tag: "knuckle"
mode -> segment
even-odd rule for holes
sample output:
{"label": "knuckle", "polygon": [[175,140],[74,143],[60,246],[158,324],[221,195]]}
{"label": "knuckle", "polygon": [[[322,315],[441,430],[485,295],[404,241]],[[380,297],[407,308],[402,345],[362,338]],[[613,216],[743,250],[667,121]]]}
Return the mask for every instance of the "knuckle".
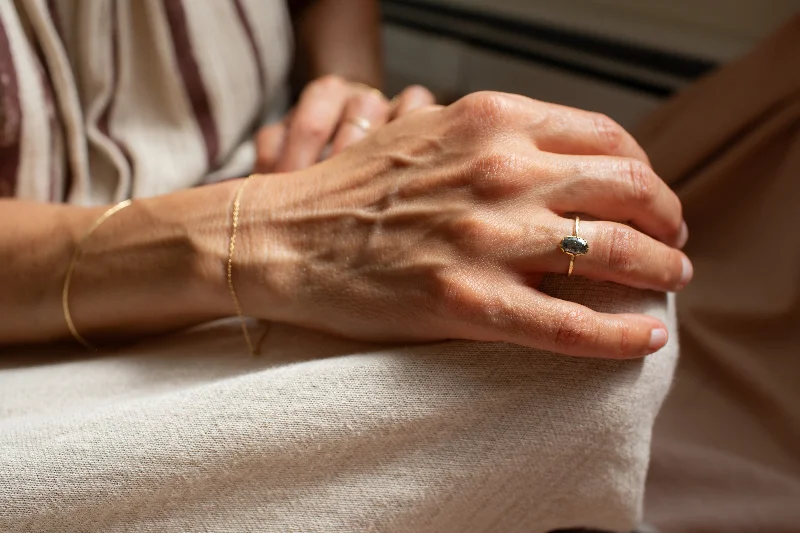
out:
{"label": "knuckle", "polygon": [[621,173],[625,181],[628,185],[631,199],[635,202],[647,205],[652,203],[655,199],[657,192],[652,169],[644,163],[638,160],[628,159],[621,163]]}
{"label": "knuckle", "polygon": [[437,225],[437,230],[442,238],[449,242],[460,257],[477,259],[484,262],[490,259],[496,260],[514,255],[514,251],[519,249],[520,242],[530,237],[530,229],[523,224],[501,219],[490,213],[471,212],[457,216]]}
{"label": "knuckle", "polygon": [[389,110],[389,103],[383,96],[373,91],[369,91],[367,92],[360,92],[352,96],[351,102],[355,103],[358,109],[363,110]]}
{"label": "knuckle", "polygon": [[504,331],[508,333],[515,329],[512,325],[512,313],[507,302],[499,296],[484,298],[481,303],[479,318],[481,325],[488,327],[496,332]]}
{"label": "knuckle", "polygon": [[635,234],[633,230],[625,226],[613,226],[607,233],[605,237],[606,246],[605,265],[610,271],[630,272],[635,264],[634,258],[635,246]]}
{"label": "knuckle", "polygon": [[331,74],[327,74],[317,79],[313,82],[315,86],[323,90],[332,90],[340,88],[345,85],[345,81],[342,77],[335,75]]}
{"label": "knuckle", "polygon": [[624,129],[615,121],[606,115],[601,113],[592,113],[592,120],[598,137],[610,154],[618,153],[620,148],[623,143],[626,134]]}
{"label": "knuckle", "polygon": [[512,194],[516,191],[525,187],[526,181],[524,177],[526,168],[531,168],[528,161],[516,151],[498,148],[488,150],[470,161],[468,171],[472,185],[473,192],[481,198],[492,199],[501,198]]}
{"label": "knuckle", "polygon": [[277,158],[271,154],[263,152],[259,152],[256,159],[255,168],[259,171],[264,172],[271,171],[274,167],[277,162]]}
{"label": "knuckle", "polygon": [[561,349],[569,349],[583,344],[592,343],[596,335],[595,329],[591,325],[585,314],[575,310],[571,310],[564,313],[556,322],[553,341],[555,346]]}
{"label": "knuckle", "polygon": [[434,301],[434,305],[439,315],[447,317],[467,317],[474,316],[482,306],[482,299],[478,292],[469,284],[465,276],[451,268],[439,268],[432,271],[432,288],[431,293]]}
{"label": "knuckle", "polygon": [[460,243],[462,248],[475,252],[485,248],[486,243],[490,242],[493,237],[493,232],[490,224],[482,218],[474,214],[467,214],[459,217],[451,221],[449,225],[448,231],[451,242],[455,242]]}
{"label": "knuckle", "polygon": [[631,326],[623,321],[623,322],[619,324],[618,339],[618,354],[621,356],[627,356],[632,350],[631,340],[633,335],[633,331]]}
{"label": "knuckle", "polygon": [[682,203],[672,192],[674,199],[674,208],[671,213],[671,218],[668,224],[668,233],[667,238],[674,242],[677,241],[682,229],[683,220]]}
{"label": "knuckle", "polygon": [[412,84],[406,88],[404,92],[413,93],[421,96],[433,98],[433,95],[429,89],[421,85],[417,84]]}
{"label": "knuckle", "polygon": [[376,118],[381,117],[381,120],[385,120],[391,111],[391,104],[384,98],[377,95],[368,95],[369,100],[368,109],[370,110],[371,114],[376,116]]}
{"label": "knuckle", "polygon": [[527,131],[532,132],[535,140],[539,140],[539,135],[563,123],[567,117],[562,107],[557,105],[532,99],[528,99],[528,105],[521,109],[519,113],[524,113],[525,121],[528,126]]}
{"label": "knuckle", "polygon": [[671,249],[667,251],[666,258],[666,265],[661,271],[661,279],[660,281],[663,287],[670,288],[676,287],[680,284],[683,274],[683,264],[680,252],[675,251]]}
{"label": "knuckle", "polygon": [[472,172],[477,178],[488,179],[507,175],[516,171],[519,165],[517,160],[518,156],[512,152],[499,149],[486,151],[473,159],[470,163]]}
{"label": "knuckle", "polygon": [[436,99],[432,92],[422,85],[411,85],[404,90],[401,97],[412,99],[423,105],[431,105],[435,103]]}
{"label": "knuckle", "polygon": [[492,125],[505,121],[509,117],[510,111],[510,101],[507,96],[497,92],[484,91],[471,94],[463,98],[460,102],[464,112],[464,118],[471,123],[481,126]]}
{"label": "knuckle", "polygon": [[263,171],[271,169],[277,161],[277,151],[273,141],[274,133],[268,128],[262,128],[258,133],[256,139],[256,168]]}
{"label": "knuckle", "polygon": [[312,118],[310,119],[300,120],[297,125],[298,132],[303,138],[312,139],[319,142],[327,141],[329,134],[328,129],[324,123],[318,120]]}
{"label": "knuckle", "polygon": [[460,292],[460,286],[459,281],[452,271],[447,268],[435,268],[430,271],[430,284],[432,297],[437,304],[447,304],[453,300],[457,299]]}

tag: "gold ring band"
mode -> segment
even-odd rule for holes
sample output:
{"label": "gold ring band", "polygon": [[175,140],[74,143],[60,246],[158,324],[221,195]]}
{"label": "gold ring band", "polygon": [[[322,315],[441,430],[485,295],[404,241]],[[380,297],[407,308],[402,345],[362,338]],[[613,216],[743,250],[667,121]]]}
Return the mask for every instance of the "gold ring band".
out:
{"label": "gold ring band", "polygon": [[352,117],[354,118],[349,118],[344,121],[357,127],[366,133],[369,133],[372,127],[372,125],[370,121],[364,118],[360,117]]}
{"label": "gold ring band", "polygon": [[574,222],[574,226],[573,235],[566,236],[561,240],[560,247],[561,251],[570,256],[570,262],[568,270],[568,278],[572,273],[574,268],[575,258],[580,255],[586,255],[589,251],[589,245],[587,241],[579,236],[579,230],[580,218],[576,215]]}

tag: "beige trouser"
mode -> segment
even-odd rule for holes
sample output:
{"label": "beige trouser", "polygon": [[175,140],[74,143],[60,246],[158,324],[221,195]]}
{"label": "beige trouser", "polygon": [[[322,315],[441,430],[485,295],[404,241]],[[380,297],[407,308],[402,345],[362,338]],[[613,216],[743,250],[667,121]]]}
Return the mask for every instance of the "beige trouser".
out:
{"label": "beige trouser", "polygon": [[[0,531],[222,531],[543,532],[563,527],[586,526],[623,531],[633,529],[640,516],[653,420],[669,384],[677,352],[676,340],[647,360],[619,362],[564,357],[504,344],[450,342],[411,347],[380,347],[361,345],[282,325],[272,325],[261,358],[248,357],[237,323],[228,322],[97,356],[57,354],[50,350],[6,356],[0,375]],[[562,277],[547,281],[547,291],[604,310],[649,312],[674,326],[674,316],[663,295]]]}
{"label": "beige trouser", "polygon": [[682,200],[691,235],[686,250],[695,265],[694,283],[677,298],[681,330],[681,361],[673,388],[655,426],[653,456],[647,487],[646,518],[666,533],[696,531],[794,533],[800,530],[800,18],[799,14],[752,53],[696,85],[648,119],[639,136],[659,174],[674,186]]}

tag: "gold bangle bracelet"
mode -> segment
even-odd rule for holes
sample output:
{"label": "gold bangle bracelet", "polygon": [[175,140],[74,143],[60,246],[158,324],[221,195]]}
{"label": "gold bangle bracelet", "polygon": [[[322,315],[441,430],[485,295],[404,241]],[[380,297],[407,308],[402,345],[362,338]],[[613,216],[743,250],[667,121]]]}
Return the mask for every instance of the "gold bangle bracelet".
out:
{"label": "gold bangle bracelet", "polygon": [[235,306],[236,311],[248,349],[251,355],[256,356],[258,353],[252,341],[245,319],[240,302],[234,287],[232,275],[233,267],[233,260],[235,248],[237,231],[239,223],[240,205],[242,193],[253,175],[249,175],[242,183],[237,190],[231,213],[232,224],[229,245],[227,267],[227,283],[230,294]]}
{"label": "gold bangle bracelet", "polygon": [[64,316],[68,327],[73,337],[81,344],[88,349],[92,350],[96,350],[77,330],[74,324],[69,308],[69,293],[71,280],[75,269],[83,253],[83,245],[94,231],[105,221],[113,215],[131,204],[131,200],[125,200],[108,209],[95,221],[79,240],[73,252],[66,274],[62,292],[62,304]]}

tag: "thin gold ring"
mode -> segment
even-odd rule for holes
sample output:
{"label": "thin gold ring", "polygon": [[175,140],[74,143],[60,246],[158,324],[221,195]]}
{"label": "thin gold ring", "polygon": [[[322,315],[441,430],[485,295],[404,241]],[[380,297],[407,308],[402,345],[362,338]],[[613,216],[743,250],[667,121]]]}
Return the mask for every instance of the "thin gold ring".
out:
{"label": "thin gold ring", "polygon": [[579,236],[579,230],[580,218],[576,215],[574,222],[574,228],[573,235],[566,236],[561,240],[560,245],[561,251],[570,256],[570,262],[568,272],[568,278],[572,274],[574,266],[575,258],[580,255],[586,255],[589,251],[589,245],[587,241]]}
{"label": "thin gold ring", "polygon": [[372,127],[372,125],[370,121],[362,117],[352,117],[354,118],[349,118],[344,121],[357,127],[366,133],[369,133]]}

